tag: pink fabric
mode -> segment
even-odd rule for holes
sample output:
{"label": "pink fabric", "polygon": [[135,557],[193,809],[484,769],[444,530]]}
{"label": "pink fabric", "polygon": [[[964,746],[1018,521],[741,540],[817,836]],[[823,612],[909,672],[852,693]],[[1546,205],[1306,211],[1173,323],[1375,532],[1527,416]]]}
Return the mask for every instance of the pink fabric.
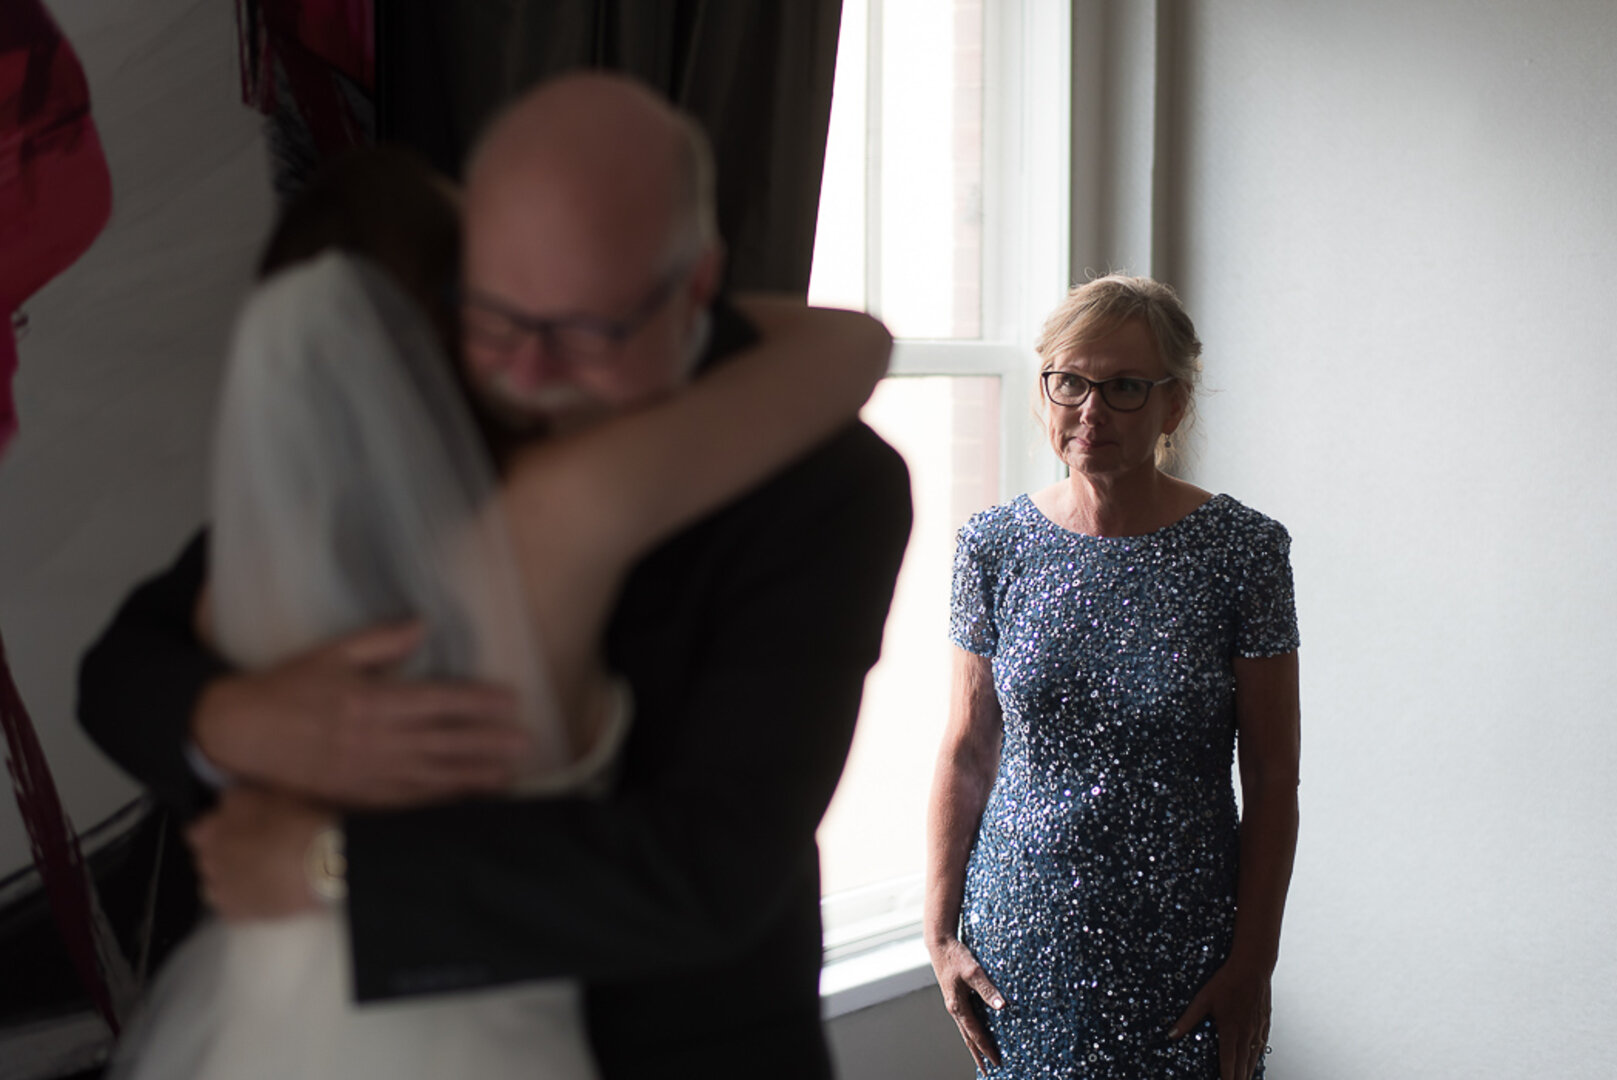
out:
{"label": "pink fabric", "polygon": [[15,339],[9,316],[0,327],[0,455],[16,433],[18,424],[12,388],[12,380],[18,365],[18,359]]}
{"label": "pink fabric", "polygon": [[0,639],[0,728],[4,728],[8,769],[28,836],[35,865],[39,870],[53,918],[75,968],[96,1007],[116,1035],[120,1028],[112,993],[98,954],[90,877],[75,832],[67,818],[38,738],[7,664],[4,643]]}
{"label": "pink fabric", "polygon": [[[294,18],[297,38],[312,53],[321,58],[367,90],[374,88],[374,23],[373,0],[304,0],[287,5],[296,9]],[[270,4],[277,8],[283,4]]]}
{"label": "pink fabric", "polygon": [[342,75],[367,94],[375,91],[374,0],[258,0],[251,18],[244,9],[244,0],[237,0],[244,100],[269,116],[287,104],[276,99],[275,71],[280,68],[293,102],[322,154],[327,155],[370,141],[333,76]]}
{"label": "pink fabric", "polygon": [[39,0],[0,0],[5,16],[0,22],[0,315],[5,321],[0,337],[0,454],[15,431],[16,421],[10,386],[18,360],[9,317],[36,291],[76,260],[101,232],[111,213],[111,180],[91,115],[88,87],[79,61]]}
{"label": "pink fabric", "polygon": [[[11,314],[38,289],[77,259],[104,227],[111,210],[110,176],[90,114],[88,88],[80,63],[39,0],[0,0],[0,255],[0,454],[18,428],[11,386],[18,359]],[[85,988],[115,1033],[118,1021],[110,985],[99,954],[92,885],[74,831],[64,811],[31,720],[6,663],[4,644],[0,641],[0,724],[5,736],[7,766],[54,920]]]}

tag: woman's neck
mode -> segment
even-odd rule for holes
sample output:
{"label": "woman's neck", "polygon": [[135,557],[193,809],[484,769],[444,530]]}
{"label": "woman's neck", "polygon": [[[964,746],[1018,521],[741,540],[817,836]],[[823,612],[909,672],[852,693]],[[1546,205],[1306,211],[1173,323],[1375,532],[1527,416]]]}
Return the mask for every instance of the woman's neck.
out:
{"label": "woman's neck", "polygon": [[1151,467],[1126,473],[1097,475],[1077,473],[1035,495],[1035,502],[1046,515],[1068,530],[1101,537],[1143,535],[1174,523],[1206,500],[1208,493]]}

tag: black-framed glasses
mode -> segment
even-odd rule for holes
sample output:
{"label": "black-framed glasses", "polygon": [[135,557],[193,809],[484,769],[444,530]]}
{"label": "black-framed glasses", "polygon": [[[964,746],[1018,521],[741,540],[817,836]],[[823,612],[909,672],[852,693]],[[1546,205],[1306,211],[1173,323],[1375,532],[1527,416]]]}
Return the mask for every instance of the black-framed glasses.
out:
{"label": "black-framed glasses", "polygon": [[544,318],[532,316],[489,294],[476,290],[463,290],[459,295],[462,331],[468,344],[500,352],[514,351],[529,335],[537,335],[548,352],[566,362],[586,362],[611,356],[655,317],[690,267],[686,263],[672,269],[628,315],[617,319],[582,314]]}
{"label": "black-framed glasses", "polygon": [[1041,381],[1045,395],[1053,404],[1064,407],[1078,407],[1086,401],[1092,390],[1099,390],[1102,401],[1111,409],[1118,412],[1133,412],[1145,407],[1153,388],[1175,380],[1170,376],[1155,381],[1132,376],[1121,376],[1103,380],[1091,380],[1074,372],[1059,370],[1047,370],[1041,374]]}

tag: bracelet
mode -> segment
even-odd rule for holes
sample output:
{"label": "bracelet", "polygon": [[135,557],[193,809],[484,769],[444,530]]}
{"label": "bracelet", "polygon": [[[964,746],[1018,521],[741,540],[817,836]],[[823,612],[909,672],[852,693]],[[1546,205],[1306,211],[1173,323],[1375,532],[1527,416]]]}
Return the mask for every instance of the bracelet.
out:
{"label": "bracelet", "polygon": [[339,825],[323,827],[311,840],[305,855],[305,871],[310,890],[322,900],[333,903],[343,901],[347,895],[346,871],[347,867],[344,849],[344,833]]}

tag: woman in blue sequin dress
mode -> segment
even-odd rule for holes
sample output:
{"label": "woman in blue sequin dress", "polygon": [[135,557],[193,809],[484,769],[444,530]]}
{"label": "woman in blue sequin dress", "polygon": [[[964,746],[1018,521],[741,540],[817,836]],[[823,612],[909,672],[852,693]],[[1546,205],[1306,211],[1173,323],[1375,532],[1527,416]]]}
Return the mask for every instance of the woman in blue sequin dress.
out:
{"label": "woman in blue sequin dress", "polygon": [[[1213,495],[1161,471],[1170,438],[1190,412],[1201,362],[1194,328],[1170,288],[1148,279],[1111,275],[1075,289],[1046,323],[1037,346],[1049,436],[1069,479],[976,516],[961,530],[956,558],[951,635],[957,645],[950,720],[940,753],[930,815],[925,933],[943,995],[983,1076],[1017,1078],[1246,1080],[1261,1075],[1269,1025],[1269,987],[1296,838],[1299,737],[1295,619],[1286,530],[1226,495]],[[1238,756],[1242,803],[1238,813],[1230,774]]]}

